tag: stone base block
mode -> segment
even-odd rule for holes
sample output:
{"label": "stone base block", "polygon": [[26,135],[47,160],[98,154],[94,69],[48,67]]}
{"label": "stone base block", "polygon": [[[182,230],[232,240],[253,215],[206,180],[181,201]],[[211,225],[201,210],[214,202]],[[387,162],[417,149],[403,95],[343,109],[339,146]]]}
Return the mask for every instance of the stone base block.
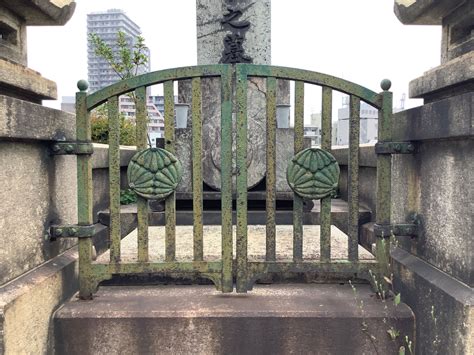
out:
{"label": "stone base block", "polygon": [[396,248],[392,253],[392,264],[394,272],[394,283],[396,291],[401,293],[402,298],[414,311],[416,318],[417,342],[415,354],[474,354],[474,293],[472,288],[436,268],[430,264],[400,248]]}
{"label": "stone base block", "polygon": [[52,354],[52,336],[50,326],[51,315],[64,301],[68,299],[76,292],[78,287],[77,270],[77,249],[73,248],[54,258],[32,271],[14,280],[0,288],[0,354]]}
{"label": "stone base block", "polygon": [[[384,354],[397,353],[405,335],[413,340],[414,320],[411,310],[404,304],[394,306],[393,302],[376,300],[367,285],[357,285],[357,300],[349,285],[274,285],[257,287],[251,293],[244,295],[223,295],[206,286],[102,287],[93,301],[72,300],[56,313],[54,323],[57,354],[255,354]],[[392,327],[401,333],[395,341],[391,341],[387,331]],[[361,300],[364,304],[363,308],[358,307]]]}

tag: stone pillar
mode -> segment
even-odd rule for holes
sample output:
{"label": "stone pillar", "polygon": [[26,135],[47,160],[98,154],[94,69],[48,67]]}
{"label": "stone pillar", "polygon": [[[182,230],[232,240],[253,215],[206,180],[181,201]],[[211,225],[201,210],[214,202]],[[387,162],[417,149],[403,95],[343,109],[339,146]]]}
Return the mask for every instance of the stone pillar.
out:
{"label": "stone pillar", "polygon": [[76,156],[52,156],[49,149],[53,141],[75,140],[75,116],[40,105],[43,99],[57,99],[56,84],[27,67],[26,25],[61,25],[67,22],[74,11],[75,3],[70,0],[55,1],[51,0],[25,0],[20,1],[0,1],[0,183],[0,335],[0,353],[12,354],[21,353],[47,354],[49,321],[52,313],[64,299],[69,298],[78,286],[74,270],[74,254],[69,249],[75,245],[75,240],[64,240],[50,241],[46,234],[51,223],[66,224],[77,223]]}
{"label": "stone pillar", "polygon": [[392,255],[396,290],[402,294],[402,299],[415,311],[417,323],[416,354],[468,354],[474,352],[474,299],[472,289],[474,285],[474,223],[472,218],[474,209],[474,146],[472,120],[474,105],[474,61],[472,25],[474,21],[474,5],[473,1],[449,0],[426,0],[410,1],[396,0],[395,13],[404,24],[443,25],[441,65],[430,70],[410,83],[410,97],[424,99],[424,105],[395,114],[393,126],[393,140],[398,141],[414,141],[417,146],[417,154],[394,156],[392,170],[392,220],[396,223],[403,223],[410,214],[416,213],[421,221],[421,234],[415,238],[400,237],[398,247],[393,250]]}

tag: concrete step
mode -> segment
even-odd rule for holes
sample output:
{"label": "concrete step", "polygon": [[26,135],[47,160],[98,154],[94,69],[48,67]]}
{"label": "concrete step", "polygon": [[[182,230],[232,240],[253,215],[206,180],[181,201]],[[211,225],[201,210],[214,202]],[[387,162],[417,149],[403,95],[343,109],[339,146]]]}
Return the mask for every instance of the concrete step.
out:
{"label": "concrete step", "polygon": [[[331,284],[287,285],[259,285],[249,294],[222,294],[207,286],[101,287],[93,301],[71,300],[55,313],[54,319],[55,349],[58,354],[221,354],[397,354],[406,334],[412,341],[414,337],[414,315],[405,304],[394,305],[392,300],[381,301],[375,298],[368,285],[356,285],[356,293],[347,285]],[[391,328],[400,334],[392,341],[388,332]]]}

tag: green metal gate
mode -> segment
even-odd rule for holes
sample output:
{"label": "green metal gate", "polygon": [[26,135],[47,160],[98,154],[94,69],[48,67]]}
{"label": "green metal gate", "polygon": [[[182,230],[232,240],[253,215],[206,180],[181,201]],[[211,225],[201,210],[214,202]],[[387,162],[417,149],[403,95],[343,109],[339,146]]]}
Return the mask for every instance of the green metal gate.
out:
{"label": "green metal gate", "polygon": [[[376,260],[358,260],[359,171],[359,116],[361,100],[379,109],[378,140],[385,142],[391,141],[392,96],[389,82],[382,82],[384,91],[379,94],[346,80],[315,72],[274,66],[238,64],[187,67],[153,72],[122,81],[87,96],[87,83],[80,81],[78,86],[81,91],[76,94],[78,143],[91,143],[89,112],[103,103],[108,103],[109,131],[110,215],[110,260],[106,264],[92,261],[92,171],[90,154],[78,155],[78,206],[80,297],[84,299],[91,298],[99,283],[117,274],[141,274],[152,273],[200,275],[213,281],[219,291],[230,292],[234,291],[234,279],[237,292],[248,292],[256,280],[269,273],[312,273],[344,275],[348,280],[355,277],[369,279],[369,270],[375,273],[384,273],[387,267],[388,245],[383,237],[377,240]],[[266,78],[267,123],[266,130],[266,261],[249,261],[247,249],[247,89],[249,76]],[[220,261],[205,261],[203,255],[203,232],[202,149],[201,78],[221,78],[221,174],[222,254]],[[348,259],[338,260],[331,259],[331,197],[316,180],[319,160],[328,166],[335,164],[328,153],[331,149],[331,118],[333,89],[350,95],[349,195],[348,242]],[[278,79],[295,81],[294,128],[294,157],[288,176],[294,192],[293,229],[293,259],[283,262],[276,260],[276,230],[275,221],[276,199],[276,92]],[[192,80],[192,177],[193,199],[193,262],[176,262],[176,210],[174,189],[179,178],[180,163],[175,156],[174,81]],[[120,205],[119,96],[134,91],[136,100],[137,154],[133,160],[138,202],[138,250],[135,262],[121,262]],[[322,86],[322,149],[303,150],[304,118],[304,83]],[[147,125],[146,90],[150,85],[164,84],[165,108],[165,150],[147,148]],[[320,260],[307,261],[303,257],[303,197],[321,198],[321,223]],[[148,250],[148,197],[165,197],[165,260],[161,262],[150,260]],[[390,227],[390,180],[391,158],[390,154],[380,154],[377,163],[377,225]],[[232,194],[232,112],[236,112],[236,162],[237,166],[236,189],[237,222],[236,227],[236,256],[233,255]],[[151,172],[166,182],[153,184],[139,175]],[[233,94],[237,105],[233,109]],[[333,172],[339,169],[331,166]]]}

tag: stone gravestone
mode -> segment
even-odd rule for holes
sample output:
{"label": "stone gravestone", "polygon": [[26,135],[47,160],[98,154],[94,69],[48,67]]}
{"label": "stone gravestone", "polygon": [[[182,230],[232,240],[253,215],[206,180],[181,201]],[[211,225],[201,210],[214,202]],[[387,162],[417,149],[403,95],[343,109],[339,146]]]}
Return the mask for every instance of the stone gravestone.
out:
{"label": "stone gravestone", "polygon": [[[197,0],[197,33],[198,65],[225,63],[230,64],[242,63],[263,64],[269,65],[271,60],[270,0]],[[220,129],[220,89],[220,78],[210,78],[202,81],[203,153],[203,178],[205,183],[212,188],[220,191],[220,148],[221,144]],[[264,179],[266,167],[265,156],[266,140],[266,84],[263,78],[249,78],[248,99],[248,187],[252,188]],[[190,154],[185,154],[191,150],[191,136],[190,129],[192,122],[188,118],[188,128],[176,134],[179,147],[177,153],[184,165],[191,167]],[[277,156],[288,155],[284,162],[290,158],[293,137],[292,130],[277,130]],[[277,104],[289,104],[289,82],[279,80],[277,94]],[[179,86],[179,102],[191,103],[190,82],[182,82]],[[277,190],[288,191],[284,171],[287,164],[277,167]],[[191,191],[191,178],[189,169],[189,176],[185,176],[177,191]],[[233,138],[233,165],[235,168],[235,128]],[[233,116],[235,126],[235,114]]]}

